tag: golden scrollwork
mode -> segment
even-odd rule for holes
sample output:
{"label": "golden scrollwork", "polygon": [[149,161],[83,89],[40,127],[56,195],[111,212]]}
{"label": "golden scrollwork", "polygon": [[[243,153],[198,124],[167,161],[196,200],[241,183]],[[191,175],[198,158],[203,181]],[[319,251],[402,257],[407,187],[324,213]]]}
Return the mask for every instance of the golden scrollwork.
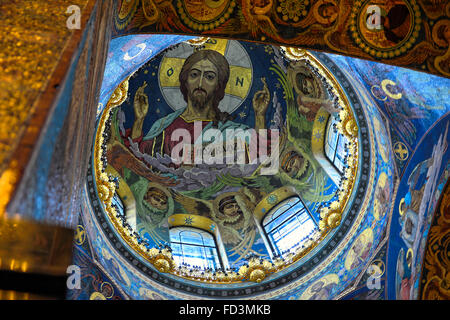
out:
{"label": "golden scrollwork", "polygon": [[129,78],[131,77],[129,77],[123,81],[114,91],[111,96],[109,102],[111,108],[116,107],[120,105],[127,99],[128,92],[128,88]]}
{"label": "golden scrollwork", "polygon": [[300,60],[306,57],[306,53],[308,52],[304,49],[293,47],[288,47],[282,46],[280,47],[285,56],[289,59],[295,61]]}
{"label": "golden scrollwork", "polygon": [[239,270],[239,274],[245,279],[247,279],[253,282],[257,282],[258,283],[265,279],[267,275],[273,272],[277,269],[273,263],[269,261],[264,259],[260,259],[256,257],[249,258],[249,260],[247,265],[242,266]]}
{"label": "golden scrollwork", "polygon": [[444,19],[435,24],[434,28],[433,26],[432,36],[435,43],[444,48],[447,48],[447,51],[442,55],[436,57],[434,61],[434,65],[436,69],[440,71],[444,76],[450,76],[450,66],[449,68],[450,60],[450,50],[449,46],[450,42],[450,20]]}

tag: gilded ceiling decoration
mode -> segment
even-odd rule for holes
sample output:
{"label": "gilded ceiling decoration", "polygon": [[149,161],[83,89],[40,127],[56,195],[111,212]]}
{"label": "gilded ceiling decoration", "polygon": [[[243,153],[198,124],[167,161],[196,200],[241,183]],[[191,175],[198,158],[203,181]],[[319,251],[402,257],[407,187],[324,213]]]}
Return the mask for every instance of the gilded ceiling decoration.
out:
{"label": "gilded ceiling decoration", "polygon": [[222,0],[218,1],[200,0],[196,1],[168,0],[157,1],[151,0],[124,0],[118,2],[115,20],[116,35],[121,35],[137,33],[169,33],[223,37],[272,43],[289,46],[294,46],[342,54],[381,62],[428,72],[450,78],[450,30],[450,5],[448,1],[398,0],[383,1],[379,0],[321,0],[317,1],[301,0]]}
{"label": "gilded ceiling decoration", "polygon": [[[62,81],[68,64],[58,66],[60,59],[66,54],[72,55],[74,48],[67,48],[68,43],[72,40],[73,30],[68,29],[66,22],[69,16],[66,12],[68,6],[67,1],[60,0],[50,1],[6,1],[0,2],[1,17],[0,22],[0,69],[1,73],[0,90],[0,113],[3,120],[0,129],[0,187],[3,191],[0,200],[0,215],[4,212],[5,208],[21,177],[28,160],[30,151],[46,119],[44,115],[48,113],[52,101],[55,88],[48,88],[49,81],[54,85],[59,85],[54,81]],[[85,13],[85,20],[89,16],[88,12],[92,9],[94,1],[76,0],[70,3],[76,5]],[[41,114],[36,120],[37,113]],[[53,76],[53,81],[48,80]],[[25,134],[26,140],[22,141]]]}

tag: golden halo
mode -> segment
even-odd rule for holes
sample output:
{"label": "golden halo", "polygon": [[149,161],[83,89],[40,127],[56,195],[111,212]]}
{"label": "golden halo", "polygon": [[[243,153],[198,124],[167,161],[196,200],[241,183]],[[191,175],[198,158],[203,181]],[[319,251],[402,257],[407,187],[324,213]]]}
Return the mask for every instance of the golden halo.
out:
{"label": "golden halo", "polygon": [[301,61],[295,62],[295,64],[292,64],[292,68],[289,68],[288,74],[287,76],[293,85],[294,89],[297,94],[301,95],[303,94],[296,79],[297,75],[300,73],[309,77],[312,78],[315,91],[319,95],[320,99],[325,97],[325,93],[322,87],[320,80],[314,74],[308,66],[305,59]]}
{"label": "golden halo", "polygon": [[89,300],[107,300],[105,296],[102,293],[98,292],[93,292],[90,296]]}
{"label": "golden halo", "polygon": [[372,261],[371,265],[374,265],[378,267],[381,272],[379,274],[375,272],[375,270],[370,274],[376,278],[380,278],[384,275],[385,271],[385,264],[381,259],[377,259]]}
{"label": "golden halo", "polygon": [[412,263],[412,260],[414,256],[414,252],[413,252],[412,248],[409,248],[406,254],[405,258],[407,261],[409,256],[411,259],[409,263],[408,262],[408,267],[411,267]]}
{"label": "golden halo", "polygon": [[377,58],[383,57],[388,58],[393,58],[402,54],[403,54],[412,48],[418,38],[419,32],[422,26],[421,23],[421,15],[420,10],[416,3],[416,0],[412,0],[409,2],[404,1],[404,3],[407,7],[409,11],[411,24],[407,35],[398,43],[390,47],[379,47],[363,34],[360,29],[364,25],[363,20],[359,18],[371,1],[367,0],[365,1],[356,1],[351,10],[350,19],[350,31],[352,31],[351,35],[356,44],[365,52]]}
{"label": "golden halo", "polygon": [[112,298],[112,297],[114,294],[114,289],[112,285],[108,282],[103,282],[101,285],[100,289],[103,293],[103,286],[106,284],[110,286],[112,288],[112,292],[110,296],[106,296],[104,297],[108,299]]}

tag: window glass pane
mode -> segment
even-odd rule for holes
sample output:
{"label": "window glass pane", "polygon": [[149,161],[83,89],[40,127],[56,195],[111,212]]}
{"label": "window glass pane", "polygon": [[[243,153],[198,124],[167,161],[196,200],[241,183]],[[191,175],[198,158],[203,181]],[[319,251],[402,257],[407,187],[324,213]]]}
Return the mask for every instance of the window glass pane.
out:
{"label": "window glass pane", "polygon": [[334,164],[335,162],[335,165],[338,170],[338,171],[342,173],[344,169],[344,165],[343,161],[339,160],[341,159],[336,158]]}
{"label": "window glass pane", "polygon": [[179,233],[180,235],[180,242],[187,244],[204,245],[203,237],[201,233],[199,232],[188,230],[184,230]]}
{"label": "window glass pane", "polygon": [[327,143],[326,142],[325,149],[325,153],[328,159],[330,159],[330,160],[334,158],[334,149]]}
{"label": "window glass pane", "polygon": [[326,141],[324,147],[325,154],[327,157],[334,165],[339,172],[342,173],[344,168],[344,164],[343,161],[346,153],[345,149],[345,145],[347,140],[344,136],[334,129],[334,124],[337,124],[337,118],[333,116],[330,120],[327,128],[327,132]]}
{"label": "window glass pane", "polygon": [[[270,218],[273,214],[269,213],[263,221],[263,227],[266,232],[270,242],[275,251],[274,253],[283,255],[286,251],[294,249],[306,242],[310,236],[318,230],[317,226],[302,202],[298,197],[299,201],[274,219],[270,220]],[[285,209],[285,204],[281,207]],[[269,222],[267,224],[265,220],[269,220]],[[279,210],[275,208],[275,212]]]}
{"label": "window glass pane", "polygon": [[302,213],[299,211],[304,211],[305,209],[303,203],[299,202],[299,203],[295,205],[291,208],[287,210],[281,215],[276,219],[266,226],[267,233],[268,232],[269,232],[278,226],[282,224],[293,216]]}
{"label": "window glass pane", "polygon": [[345,154],[345,144],[347,140],[344,136],[340,134],[340,137],[337,145],[336,152],[340,157],[341,159]]}
{"label": "window glass pane", "polygon": [[220,260],[213,235],[205,231],[198,229],[186,227],[170,228],[170,238],[173,258],[179,264],[184,263],[193,266],[197,266],[204,269],[208,268],[215,269],[220,268]]}

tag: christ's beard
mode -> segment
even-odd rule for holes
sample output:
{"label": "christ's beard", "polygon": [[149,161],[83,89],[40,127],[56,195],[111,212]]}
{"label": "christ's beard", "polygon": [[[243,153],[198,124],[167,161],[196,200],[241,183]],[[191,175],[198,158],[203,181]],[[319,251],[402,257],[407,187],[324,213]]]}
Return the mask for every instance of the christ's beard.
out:
{"label": "christ's beard", "polygon": [[190,97],[192,102],[193,107],[199,110],[203,110],[206,106],[208,101],[209,102],[211,100],[212,96],[208,96],[206,92],[207,91],[205,91],[201,89],[196,89],[191,95]]}
{"label": "christ's beard", "polygon": [[192,103],[193,107],[197,109],[202,110],[205,108],[206,104],[206,96],[202,95],[194,95],[192,98]]}

